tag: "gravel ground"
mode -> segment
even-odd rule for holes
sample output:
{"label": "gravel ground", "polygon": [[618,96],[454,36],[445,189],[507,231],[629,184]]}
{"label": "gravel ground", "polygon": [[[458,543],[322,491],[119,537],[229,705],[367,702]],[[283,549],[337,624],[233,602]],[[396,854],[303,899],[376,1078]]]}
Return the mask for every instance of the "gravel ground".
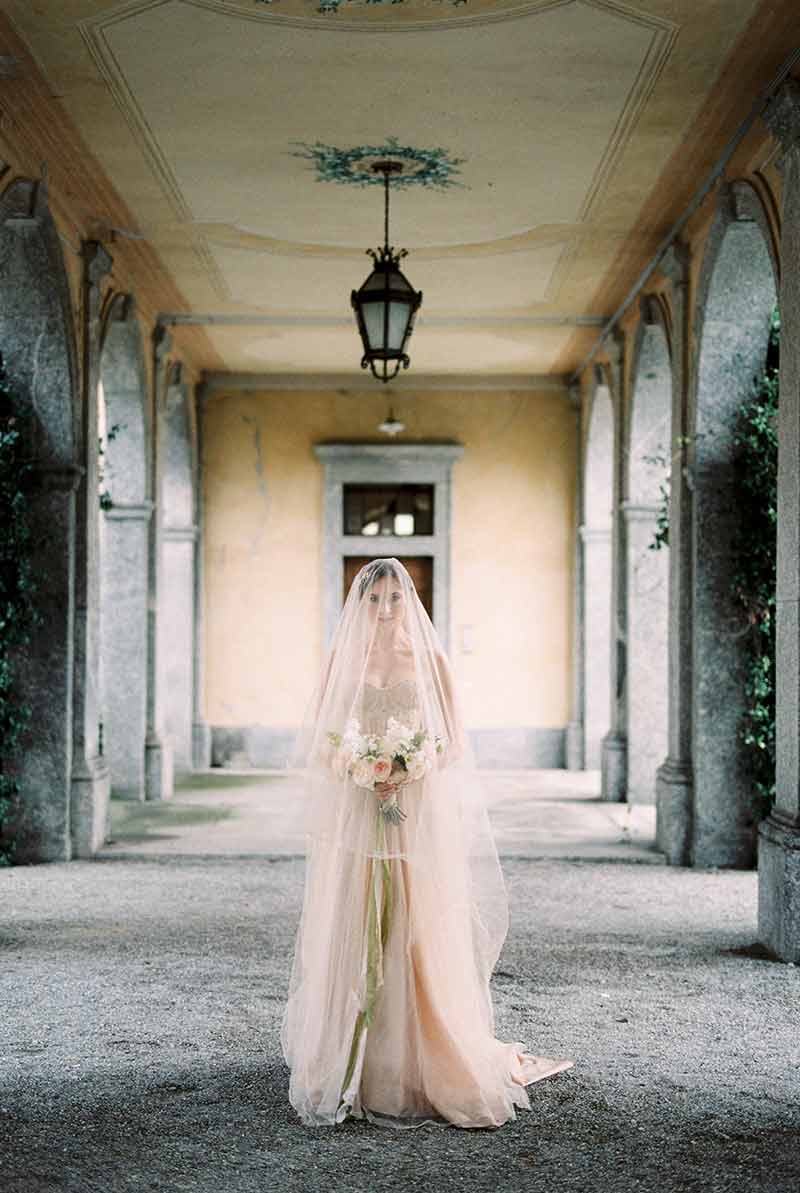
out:
{"label": "gravel ground", "polygon": [[99,860],[0,871],[0,1005],[0,1189],[7,1193],[151,1190],[244,1193],[386,1190],[599,1191],[797,1191],[800,1186],[800,970],[763,958],[756,941],[756,876],[751,873],[678,870],[652,864],[505,858],[513,922],[493,983],[499,1037],[523,1040],[534,1052],[575,1058],[575,1068],[530,1087],[533,1109],[495,1131],[430,1126],[402,1133],[360,1122],[315,1131],[300,1124],[287,1100],[288,1072],[279,1053],[278,1032],[303,882],[303,864],[296,857],[106,857]]}

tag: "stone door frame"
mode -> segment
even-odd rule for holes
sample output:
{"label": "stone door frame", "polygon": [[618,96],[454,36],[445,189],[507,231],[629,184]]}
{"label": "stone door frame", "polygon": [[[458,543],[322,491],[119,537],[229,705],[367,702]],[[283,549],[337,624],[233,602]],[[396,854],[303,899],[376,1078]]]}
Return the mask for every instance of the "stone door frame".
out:
{"label": "stone door frame", "polygon": [[384,556],[430,556],[433,560],[433,593],[434,625],[446,652],[450,649],[451,593],[452,466],[465,452],[462,444],[386,444],[320,443],[313,446],[315,454],[324,466],[323,529],[323,622],[325,650],[329,648],[342,606],[345,556],[370,554],[371,537],[343,534],[343,488],[346,483],[389,485],[400,483],[434,485],[434,531],[433,535],[393,536],[375,536]]}

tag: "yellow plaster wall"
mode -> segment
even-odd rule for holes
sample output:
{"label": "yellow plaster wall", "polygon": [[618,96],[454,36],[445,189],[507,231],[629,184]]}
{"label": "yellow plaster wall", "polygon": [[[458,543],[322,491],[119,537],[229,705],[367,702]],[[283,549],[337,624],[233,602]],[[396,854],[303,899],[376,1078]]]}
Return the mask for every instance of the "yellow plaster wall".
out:
{"label": "yellow plaster wall", "polygon": [[[400,441],[456,440],[466,447],[453,472],[451,656],[470,728],[564,726],[569,716],[573,486],[575,470],[575,418],[565,393],[546,389],[541,392],[429,392],[395,401],[395,412],[408,426]],[[322,531],[323,467],[313,454],[313,444],[325,440],[386,442],[374,429],[386,414],[386,396],[380,392],[214,391],[206,400],[202,417],[205,461],[206,716],[214,726],[294,726],[299,721],[322,664]],[[461,652],[463,626],[472,626],[473,653]]]}

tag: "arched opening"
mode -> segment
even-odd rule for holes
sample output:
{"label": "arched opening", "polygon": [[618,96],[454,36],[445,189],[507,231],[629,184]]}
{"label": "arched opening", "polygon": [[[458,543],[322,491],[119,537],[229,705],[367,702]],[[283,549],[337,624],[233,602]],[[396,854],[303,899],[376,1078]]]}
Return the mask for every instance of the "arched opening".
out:
{"label": "arched opening", "polygon": [[148,469],[147,383],[142,339],[130,298],[119,296],[113,302],[106,321],[101,353],[98,413],[101,466],[98,502],[100,509],[100,700],[103,752],[110,770],[112,793],[125,798],[145,799],[145,747],[147,704],[148,629],[147,624],[148,546],[149,523],[153,506],[149,498]]}
{"label": "arched opening", "polygon": [[164,704],[165,732],[172,745],[174,767],[178,774],[192,770],[192,734],[194,666],[194,581],[196,525],[194,444],[193,423],[186,387],[178,376],[167,385],[162,427],[163,465],[162,484],[163,550],[159,600],[164,667]]}
{"label": "arched opening", "polygon": [[741,605],[734,599],[732,583],[736,569],[739,519],[736,506],[734,436],[738,412],[765,364],[771,316],[777,301],[775,274],[769,250],[758,221],[725,219],[712,233],[705,263],[706,291],[699,304],[700,330],[693,440],[693,633],[692,751],[695,793],[692,839],[692,862],[697,865],[752,867],[756,854],[756,818],[748,761],[740,733],[745,704],[745,677],[749,628]]}
{"label": "arched opening", "polygon": [[656,773],[668,750],[668,632],[669,610],[669,548],[659,531],[666,518],[671,452],[671,364],[666,336],[660,323],[641,324],[634,377],[627,461],[627,499],[623,507],[626,530],[627,664],[626,702],[628,761],[627,802],[654,804]]}
{"label": "arched opening", "polygon": [[614,411],[608,386],[601,384],[595,389],[590,416],[586,450],[583,523],[581,529],[584,557],[585,687],[585,769],[600,769],[602,742],[610,727],[610,698],[612,565],[613,453],[614,435]]}
{"label": "arched opening", "polygon": [[81,475],[77,452],[79,405],[68,285],[59,238],[46,204],[43,185],[19,178],[8,187],[0,200],[0,344],[9,387],[11,405],[33,466],[26,498],[31,571],[37,586],[35,602],[42,623],[31,632],[29,644],[16,653],[13,663],[13,700],[30,709],[30,731],[22,749],[6,760],[15,774],[20,790],[8,818],[5,835],[15,843],[15,862],[68,860],[73,854],[71,783],[73,748],[73,680],[75,596],[76,493]]}

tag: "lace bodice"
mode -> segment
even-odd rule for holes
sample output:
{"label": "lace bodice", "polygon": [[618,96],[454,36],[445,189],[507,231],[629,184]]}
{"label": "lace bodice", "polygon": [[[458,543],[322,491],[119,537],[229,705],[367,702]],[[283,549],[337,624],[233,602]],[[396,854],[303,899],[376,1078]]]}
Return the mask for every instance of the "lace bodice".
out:
{"label": "lace bodice", "polygon": [[364,683],[362,699],[362,710],[363,732],[382,734],[385,730],[389,718],[394,717],[413,728],[419,727],[419,711],[417,705],[417,688],[414,680],[403,680],[386,687],[378,687],[368,683]]}

